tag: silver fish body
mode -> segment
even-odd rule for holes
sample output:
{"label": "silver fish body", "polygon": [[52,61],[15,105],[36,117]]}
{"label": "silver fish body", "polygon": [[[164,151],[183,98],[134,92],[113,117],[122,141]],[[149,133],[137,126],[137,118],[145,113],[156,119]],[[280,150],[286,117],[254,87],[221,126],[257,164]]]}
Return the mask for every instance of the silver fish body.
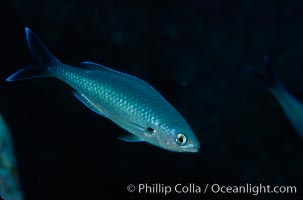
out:
{"label": "silver fish body", "polygon": [[124,129],[133,134],[120,137],[123,141],[144,141],[154,145],[171,151],[180,152],[197,152],[200,146],[197,138],[188,124],[178,111],[170,104],[151,86],[142,80],[133,76],[113,70],[101,65],[90,62],[82,62],[79,67],[75,67],[68,65],[62,63],[52,56],[44,46],[28,28],[26,28],[26,36],[30,51],[37,61],[37,65],[27,67],[18,71],[6,80],[11,81],[20,80],[35,77],[52,76],[60,79],[75,89],[74,95],[93,111],[108,118]]}

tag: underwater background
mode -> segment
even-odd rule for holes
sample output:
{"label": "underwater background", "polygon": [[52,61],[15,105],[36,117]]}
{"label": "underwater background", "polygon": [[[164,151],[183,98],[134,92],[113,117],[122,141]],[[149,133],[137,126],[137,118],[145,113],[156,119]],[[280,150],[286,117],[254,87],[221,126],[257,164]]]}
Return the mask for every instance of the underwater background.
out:
{"label": "underwater background", "polygon": [[[1,43],[0,76],[0,110],[12,133],[22,190],[26,200],[43,199],[149,199],[172,198],[195,199],[250,199],[303,199],[303,141],[289,123],[280,106],[266,88],[243,70],[250,66],[262,71],[264,67],[263,56],[270,55],[275,69],[286,87],[302,101],[303,75],[303,1],[226,1],[214,0],[170,1],[160,2],[151,0],[142,2],[115,0],[74,1],[70,0],[2,0],[0,4]],[[25,66],[35,62],[30,54],[26,43],[24,31],[25,26],[29,27],[58,59],[65,63],[77,66],[82,61],[92,61],[143,79],[156,88],[188,121],[202,145],[198,153],[177,153],[166,151],[146,143],[126,143],[116,138],[127,132],[110,121],[88,109],[73,96],[71,88],[60,80],[52,78],[42,78],[10,83],[4,81],[9,75]],[[140,183],[160,183],[173,186],[178,183],[201,185],[217,183],[223,185],[244,185],[248,183],[254,185],[293,185],[297,187],[297,194],[261,194],[257,196],[233,194],[173,194],[167,195],[129,193],[126,188],[128,184],[138,185]]]}

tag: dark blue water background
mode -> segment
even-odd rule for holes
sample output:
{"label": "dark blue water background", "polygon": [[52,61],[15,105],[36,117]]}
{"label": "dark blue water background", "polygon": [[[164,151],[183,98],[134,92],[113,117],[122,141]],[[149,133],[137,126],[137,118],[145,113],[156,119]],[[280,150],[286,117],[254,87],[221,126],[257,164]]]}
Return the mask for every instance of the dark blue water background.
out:
{"label": "dark blue water background", "polygon": [[[170,185],[193,182],[202,186],[208,183],[218,183],[228,185],[258,184],[281,185],[295,185],[302,193],[303,165],[303,142],[288,122],[279,105],[266,89],[253,78],[242,70],[248,67],[254,67],[259,70],[263,70],[263,55],[271,55],[274,66],[286,86],[293,94],[302,99],[303,75],[303,28],[302,1],[239,1],[202,0],[165,2],[148,1],[144,2],[124,1],[20,0],[1,1],[0,12],[0,52],[0,109],[12,131],[22,187],[27,200],[74,199],[78,197],[85,199],[129,199],[160,198],[164,195],[139,195],[127,193],[126,186],[131,183],[162,183]],[[142,78],[152,85],[183,114],[192,127],[201,143],[201,151],[196,154],[181,154],[166,151],[145,143],[126,143],[117,139],[124,131],[110,121],[90,111],[72,95],[72,88],[60,81],[53,78],[34,79],[21,82],[9,83],[4,81],[7,76],[24,66],[35,63],[27,48],[24,32],[24,26],[29,26],[46,45],[54,55],[64,62],[75,65],[84,60],[93,61]],[[262,196],[266,199],[303,199],[298,195],[276,195]],[[184,199],[202,199],[205,195],[180,195]],[[214,200],[220,195],[210,195]],[[226,195],[224,199],[233,197]]]}

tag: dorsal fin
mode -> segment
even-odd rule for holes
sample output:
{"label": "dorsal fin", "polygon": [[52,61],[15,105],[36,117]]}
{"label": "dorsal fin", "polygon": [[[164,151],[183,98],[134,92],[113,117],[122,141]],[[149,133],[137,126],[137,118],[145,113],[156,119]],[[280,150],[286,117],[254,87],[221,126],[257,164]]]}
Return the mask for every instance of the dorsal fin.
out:
{"label": "dorsal fin", "polygon": [[126,73],[120,72],[110,68],[103,66],[103,65],[88,61],[84,61],[80,63],[80,67],[84,69],[99,71],[103,72],[107,72],[116,75],[114,76],[118,76],[123,79],[133,83],[137,84],[137,86],[145,87],[146,89],[150,89],[157,93],[158,93],[155,89],[146,82],[143,80],[139,78]]}
{"label": "dorsal fin", "polygon": [[125,73],[120,72],[112,69],[100,64],[88,61],[84,61],[80,63],[80,67],[86,69],[94,70],[105,71],[113,73],[117,73],[121,75],[131,76]]}
{"label": "dorsal fin", "polygon": [[88,61],[84,61],[80,63],[80,67],[84,69],[95,70],[97,70],[107,72],[114,73],[112,74],[118,75],[122,78],[124,78],[133,81],[138,81],[139,84],[145,84],[149,86],[150,87],[146,82],[139,78],[126,73],[121,72],[104,66],[103,65]]}
{"label": "dorsal fin", "polygon": [[122,76],[120,77],[129,78],[135,80],[139,80],[140,82],[145,83],[144,81],[139,78],[136,77],[119,71],[109,68],[103,65],[88,61],[84,61],[80,63],[80,67],[86,69],[93,70],[97,70],[101,71],[108,72],[115,74]]}
{"label": "dorsal fin", "polygon": [[88,61],[84,61],[80,63],[80,67],[86,69],[94,70],[107,71],[113,71],[113,70],[100,64],[99,64],[92,62]]}
{"label": "dorsal fin", "polygon": [[95,70],[104,71],[120,75],[120,76],[128,78],[140,80],[140,81],[145,82],[139,78],[136,77],[119,71],[112,69],[100,64],[88,61],[84,61],[80,63],[80,67],[86,69]]}

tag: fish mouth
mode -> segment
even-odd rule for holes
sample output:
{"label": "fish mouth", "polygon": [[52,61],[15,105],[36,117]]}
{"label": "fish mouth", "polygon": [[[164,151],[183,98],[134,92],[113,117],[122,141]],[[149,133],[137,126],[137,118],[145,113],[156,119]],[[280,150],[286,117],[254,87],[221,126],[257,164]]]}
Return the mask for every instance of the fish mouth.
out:
{"label": "fish mouth", "polygon": [[200,148],[201,147],[193,144],[187,144],[189,145],[181,146],[180,146],[184,153],[185,152],[191,152],[195,153],[199,151]]}

